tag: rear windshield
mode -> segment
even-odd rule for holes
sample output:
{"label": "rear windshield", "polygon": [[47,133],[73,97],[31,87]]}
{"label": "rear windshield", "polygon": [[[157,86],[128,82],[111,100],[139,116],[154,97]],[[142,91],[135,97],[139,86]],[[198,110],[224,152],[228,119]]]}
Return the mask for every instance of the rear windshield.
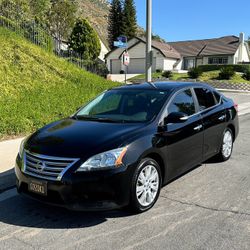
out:
{"label": "rear windshield", "polygon": [[76,118],[83,119],[93,119],[106,120],[120,122],[145,122],[150,121],[157,116],[169,95],[169,91],[149,90],[127,90],[112,90],[104,92],[80,110],[75,116]]}

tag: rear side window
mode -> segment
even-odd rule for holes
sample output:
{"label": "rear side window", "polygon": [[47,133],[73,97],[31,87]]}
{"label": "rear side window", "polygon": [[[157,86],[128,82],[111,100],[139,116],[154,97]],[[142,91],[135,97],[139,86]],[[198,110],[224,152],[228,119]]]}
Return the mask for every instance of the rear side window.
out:
{"label": "rear side window", "polygon": [[197,97],[200,109],[200,111],[204,110],[213,106],[216,104],[215,101],[214,95],[213,94],[209,89],[203,88],[195,88],[194,90]]}
{"label": "rear side window", "polygon": [[171,103],[168,108],[168,112],[169,114],[173,112],[180,112],[184,113],[188,116],[193,115],[195,112],[195,106],[191,90],[190,89],[186,89],[188,90],[183,91],[176,95],[172,102]]}

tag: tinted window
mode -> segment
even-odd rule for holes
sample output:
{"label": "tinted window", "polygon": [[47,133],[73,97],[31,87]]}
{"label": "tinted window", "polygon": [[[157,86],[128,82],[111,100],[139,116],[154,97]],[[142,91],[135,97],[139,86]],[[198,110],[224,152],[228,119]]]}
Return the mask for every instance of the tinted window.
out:
{"label": "tinted window", "polygon": [[194,101],[192,95],[192,93],[190,89],[188,89],[176,95],[176,96],[173,100],[169,106],[168,111],[169,114],[173,112],[180,112],[184,113],[189,116],[194,114],[195,112],[195,106]]}
{"label": "tinted window", "polygon": [[200,108],[200,110],[203,110],[211,107],[215,105],[216,104],[215,101],[213,94],[209,89],[203,88],[195,88],[194,90],[196,94]]}
{"label": "tinted window", "polygon": [[76,115],[77,118],[82,119],[98,119],[105,118],[116,121],[129,122],[143,122],[152,120],[160,111],[169,95],[169,91],[149,90],[111,90],[107,91],[96,98],[91,102],[81,109]]}

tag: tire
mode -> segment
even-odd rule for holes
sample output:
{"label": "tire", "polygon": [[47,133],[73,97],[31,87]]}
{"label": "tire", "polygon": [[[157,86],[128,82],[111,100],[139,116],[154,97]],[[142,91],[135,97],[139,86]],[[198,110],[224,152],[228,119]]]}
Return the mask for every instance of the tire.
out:
{"label": "tire", "polygon": [[231,156],[233,151],[233,144],[234,138],[232,130],[230,128],[226,128],[223,134],[222,143],[220,150],[220,151],[217,156],[220,161],[224,162],[230,159]]}
{"label": "tire", "polygon": [[130,208],[133,212],[140,213],[144,212],[148,210],[153,207],[157,200],[159,196],[162,183],[162,179],[160,167],[156,161],[150,158],[144,158],[138,165],[133,176],[131,186],[131,195]]}

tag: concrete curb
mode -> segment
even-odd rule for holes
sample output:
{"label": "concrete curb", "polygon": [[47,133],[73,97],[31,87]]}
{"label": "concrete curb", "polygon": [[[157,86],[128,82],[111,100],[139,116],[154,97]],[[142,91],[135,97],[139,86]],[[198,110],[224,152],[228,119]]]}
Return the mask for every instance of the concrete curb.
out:
{"label": "concrete curb", "polygon": [[223,92],[237,93],[250,94],[250,91],[242,90],[227,89],[224,89],[216,88],[218,91]]}

